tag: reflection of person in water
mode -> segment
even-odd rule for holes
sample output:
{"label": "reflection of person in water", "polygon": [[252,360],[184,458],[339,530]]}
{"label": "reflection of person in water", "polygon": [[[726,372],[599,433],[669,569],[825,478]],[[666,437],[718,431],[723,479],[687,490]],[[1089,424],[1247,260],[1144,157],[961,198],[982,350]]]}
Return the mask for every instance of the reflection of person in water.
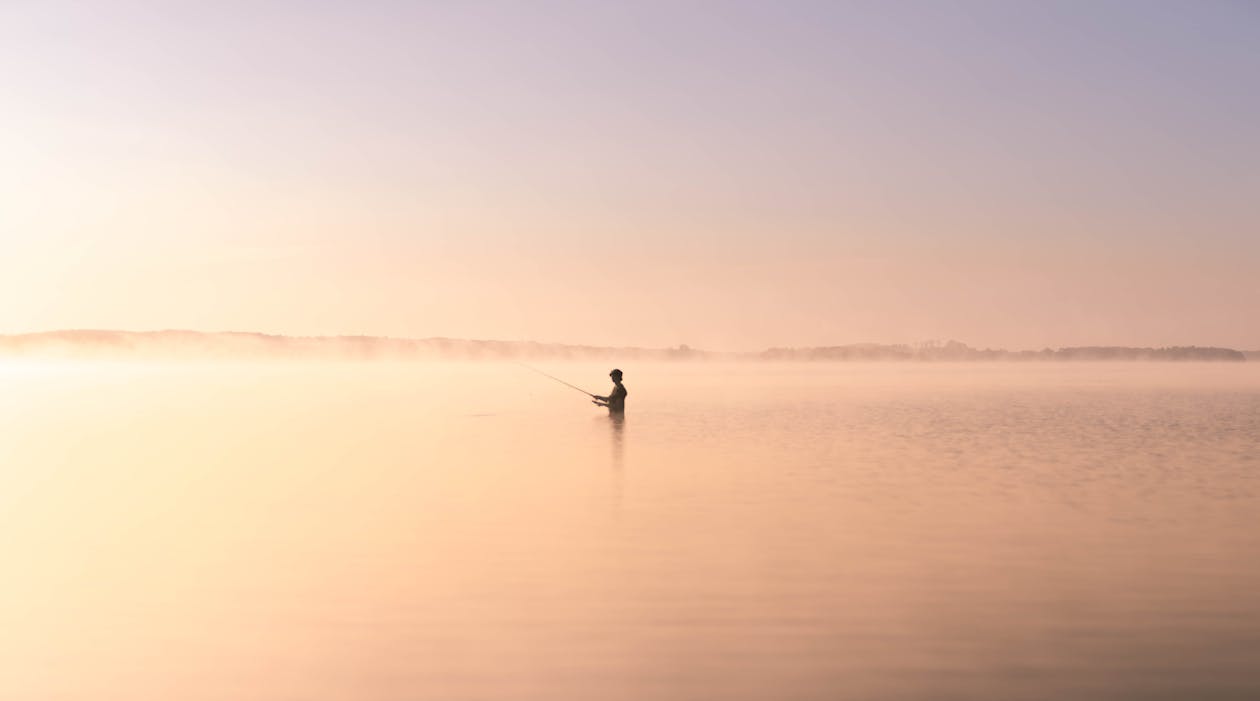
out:
{"label": "reflection of person in water", "polygon": [[622,370],[615,369],[610,372],[610,376],[614,383],[613,391],[607,396],[594,396],[594,403],[600,406],[606,406],[609,410],[610,414],[620,414],[624,413],[625,403],[625,399],[628,393],[622,382]]}

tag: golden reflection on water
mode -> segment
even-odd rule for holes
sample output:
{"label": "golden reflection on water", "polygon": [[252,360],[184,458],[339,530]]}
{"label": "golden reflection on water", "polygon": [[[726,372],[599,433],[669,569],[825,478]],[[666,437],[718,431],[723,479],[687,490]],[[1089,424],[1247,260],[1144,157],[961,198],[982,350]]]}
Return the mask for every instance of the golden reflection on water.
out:
{"label": "golden reflection on water", "polygon": [[[1260,368],[1235,365],[668,365],[627,368],[628,417],[608,417],[565,388],[512,367],[492,364],[32,365],[0,364],[0,537],[6,557],[0,582],[0,699],[571,699],[1238,698],[1259,694],[1260,532],[1257,475],[1260,434]],[[606,367],[555,364],[545,369],[575,382],[606,376]]]}

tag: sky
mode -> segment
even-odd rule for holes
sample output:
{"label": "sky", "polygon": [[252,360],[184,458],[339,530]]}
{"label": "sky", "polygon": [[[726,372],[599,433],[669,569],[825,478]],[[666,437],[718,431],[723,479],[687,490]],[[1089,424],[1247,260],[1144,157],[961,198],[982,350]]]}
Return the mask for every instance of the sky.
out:
{"label": "sky", "polygon": [[1260,349],[1260,5],[1253,2],[433,2],[5,0],[0,15],[0,334],[75,328],[236,330],[301,335],[364,334],[726,349],[942,340],[1013,349],[1089,345],[1211,345]]}

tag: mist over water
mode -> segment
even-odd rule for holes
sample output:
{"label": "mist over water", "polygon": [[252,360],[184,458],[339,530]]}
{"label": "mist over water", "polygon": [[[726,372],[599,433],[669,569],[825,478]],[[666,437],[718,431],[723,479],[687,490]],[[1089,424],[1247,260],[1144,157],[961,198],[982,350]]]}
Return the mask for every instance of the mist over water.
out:
{"label": "mist over water", "polygon": [[[1260,696],[1260,481],[1260,364],[749,364],[697,363],[621,364],[629,392],[625,420],[614,420],[577,392],[510,363],[40,363],[0,362],[0,540],[7,555],[0,581],[0,699],[469,699],[1239,699]],[[537,362],[539,368],[595,393],[608,393],[608,364]]]}

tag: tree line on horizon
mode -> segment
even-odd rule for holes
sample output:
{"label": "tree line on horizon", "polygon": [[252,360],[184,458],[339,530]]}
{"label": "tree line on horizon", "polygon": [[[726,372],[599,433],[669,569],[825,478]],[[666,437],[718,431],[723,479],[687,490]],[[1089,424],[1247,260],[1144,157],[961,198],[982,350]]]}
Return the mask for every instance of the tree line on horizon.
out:
{"label": "tree line on horizon", "polygon": [[[1214,347],[1180,346],[1154,348],[1142,347],[1102,346],[1068,347],[1052,349],[1013,351],[1001,349],[977,349],[956,341],[951,341],[942,345],[933,344],[917,346],[902,344],[855,344],[839,346],[803,348],[773,348],[761,353],[760,358],[768,360],[801,361],[1150,361],[1214,361],[1239,362],[1247,360],[1249,354],[1233,349]],[[1255,359],[1260,359],[1259,350]]]}
{"label": "tree line on horizon", "polygon": [[1217,347],[1179,346],[1155,348],[1111,346],[1091,346],[1019,351],[974,348],[958,341],[932,342],[917,345],[864,343],[800,348],[773,348],[758,352],[742,353],[700,350],[684,345],[663,349],[440,338],[413,339],[364,336],[332,336],[298,337],[245,332],[141,331],[72,330],[0,336],[0,355],[30,357],[167,357],[224,358],[249,357],[294,358],[308,357],[369,360],[422,358],[455,359],[660,360],[865,361],[919,361],[932,362],[993,361],[1231,361],[1260,360],[1260,350],[1247,352]]}

